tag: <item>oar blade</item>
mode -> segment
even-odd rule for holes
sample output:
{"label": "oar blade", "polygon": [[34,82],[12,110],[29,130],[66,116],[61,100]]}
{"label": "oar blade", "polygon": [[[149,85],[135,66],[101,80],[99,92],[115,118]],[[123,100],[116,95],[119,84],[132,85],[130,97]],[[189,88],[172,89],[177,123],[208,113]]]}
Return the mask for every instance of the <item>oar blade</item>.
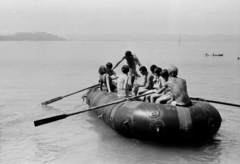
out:
{"label": "oar blade", "polygon": [[34,125],[37,126],[38,126],[52,122],[60,120],[65,118],[69,116],[70,115],[64,114],[62,115],[60,115],[52,117],[39,120],[35,121],[34,120]]}
{"label": "oar blade", "polygon": [[60,100],[64,97],[60,96],[55,98],[41,103],[43,105],[47,105],[54,102],[55,102]]}

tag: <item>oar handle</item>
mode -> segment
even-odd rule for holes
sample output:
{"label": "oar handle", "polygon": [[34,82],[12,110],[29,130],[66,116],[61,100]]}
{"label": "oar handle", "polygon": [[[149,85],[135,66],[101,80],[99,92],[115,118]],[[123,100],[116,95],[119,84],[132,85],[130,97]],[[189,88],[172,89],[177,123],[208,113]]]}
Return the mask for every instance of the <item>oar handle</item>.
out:
{"label": "oar handle", "polygon": [[126,99],[121,99],[123,100],[116,101],[109,103],[94,107],[81,111],[69,114],[64,114],[60,115],[47,118],[35,121],[34,120],[34,125],[37,126],[38,126],[52,122],[60,120],[66,118],[66,117],[82,113],[96,109],[107,106],[122,102],[126,101]]}
{"label": "oar handle", "polygon": [[75,94],[86,90],[97,86],[100,84],[97,84],[92,86],[78,91],[64,96],[61,98],[64,98]]}
{"label": "oar handle", "polygon": [[86,90],[97,86],[100,84],[96,84],[96,85],[91,86],[84,89],[78,91],[64,96],[60,96],[49,100],[41,103],[43,105],[47,105],[54,102],[58,101],[64,98],[72,95]]}
{"label": "oar handle", "polygon": [[196,98],[190,97],[190,99],[200,101],[205,101],[209,102],[214,103],[225,105],[233,106],[238,107],[240,107],[240,105],[238,104],[229,103],[225,102],[216,101],[212,100],[208,100],[201,98]]}
{"label": "oar handle", "polygon": [[56,101],[58,101],[62,99],[64,97],[60,96],[58,97],[57,97],[47,101],[40,103],[43,105],[47,105]]}
{"label": "oar handle", "polygon": [[34,120],[34,125],[37,126],[38,126],[52,122],[63,119],[69,116],[70,115],[64,114],[56,116],[43,119],[35,121]]}
{"label": "oar handle", "polygon": [[231,103],[223,102],[216,101],[208,100],[207,101],[209,102],[216,103],[224,105],[235,106],[236,107],[240,107],[240,105]]}

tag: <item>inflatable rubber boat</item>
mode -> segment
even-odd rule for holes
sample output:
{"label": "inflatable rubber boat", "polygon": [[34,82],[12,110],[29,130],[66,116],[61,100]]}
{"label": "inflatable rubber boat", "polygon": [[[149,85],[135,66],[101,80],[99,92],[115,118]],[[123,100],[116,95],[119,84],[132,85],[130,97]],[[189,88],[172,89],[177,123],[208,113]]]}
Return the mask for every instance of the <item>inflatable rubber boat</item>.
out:
{"label": "inflatable rubber boat", "polygon": [[[99,108],[95,110],[97,115],[107,124],[112,128],[122,135],[130,138],[147,141],[157,142],[161,142],[190,141],[196,142],[206,140],[213,137],[217,132],[221,125],[222,120],[220,115],[216,108],[206,102],[198,101],[192,101],[192,106],[188,107],[182,107],[174,106],[167,104],[155,104],[134,100],[132,101],[126,101],[108,106]],[[91,107],[96,107],[96,106],[105,104],[120,100],[122,99],[118,97],[117,98],[116,93],[108,93],[95,89],[93,89],[85,95],[87,104]]]}

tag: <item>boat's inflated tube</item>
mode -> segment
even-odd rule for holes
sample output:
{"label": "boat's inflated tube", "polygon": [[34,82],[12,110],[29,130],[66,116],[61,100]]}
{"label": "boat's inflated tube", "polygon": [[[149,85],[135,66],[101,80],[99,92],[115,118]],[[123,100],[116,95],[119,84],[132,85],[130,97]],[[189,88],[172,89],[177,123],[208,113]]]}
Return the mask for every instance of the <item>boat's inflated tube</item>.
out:
{"label": "boat's inflated tube", "polygon": [[[127,102],[118,103],[113,105],[100,108],[96,110],[98,117],[102,118],[105,123],[106,123],[114,129],[119,133],[125,136],[136,139],[151,141],[156,141],[160,142],[182,140],[192,140],[196,141],[203,140],[207,139],[215,135],[219,129],[221,124],[221,117],[219,113],[213,106],[208,103],[197,101],[192,103],[192,106],[188,107],[181,107],[164,104],[155,104],[138,101],[125,101]],[[88,105],[92,107],[108,103],[115,101],[120,100],[115,93],[107,93],[104,91],[100,91],[98,90],[89,92],[86,96]]]}

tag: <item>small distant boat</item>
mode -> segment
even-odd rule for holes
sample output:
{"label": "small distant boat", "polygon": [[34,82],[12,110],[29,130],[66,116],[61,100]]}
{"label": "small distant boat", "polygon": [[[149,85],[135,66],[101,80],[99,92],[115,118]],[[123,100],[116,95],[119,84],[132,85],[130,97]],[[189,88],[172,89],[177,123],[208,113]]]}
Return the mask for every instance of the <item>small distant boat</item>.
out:
{"label": "small distant boat", "polygon": [[223,56],[223,54],[213,54],[213,56]]}
{"label": "small distant boat", "polygon": [[[213,55],[211,55],[212,56],[223,56],[223,54],[214,54],[213,52]],[[209,54],[208,53],[206,53],[206,57],[207,56],[211,56]]]}

